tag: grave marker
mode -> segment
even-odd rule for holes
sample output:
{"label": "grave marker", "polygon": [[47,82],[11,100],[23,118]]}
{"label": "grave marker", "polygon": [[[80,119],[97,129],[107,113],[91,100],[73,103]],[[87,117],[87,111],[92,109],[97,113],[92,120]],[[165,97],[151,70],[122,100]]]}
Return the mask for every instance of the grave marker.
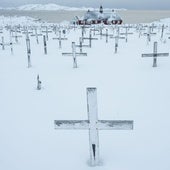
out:
{"label": "grave marker", "polygon": [[89,140],[90,152],[90,156],[91,166],[98,166],[100,161],[99,156],[99,141],[98,130],[132,130],[133,128],[133,121],[131,120],[98,120],[97,100],[97,89],[95,88],[87,88],[87,104],[88,120],[56,120],[54,121],[55,127],[55,129],[68,129],[83,130],[89,130]]}
{"label": "grave marker", "polygon": [[72,53],[62,53],[63,56],[73,56],[73,68],[77,68],[77,60],[76,56],[87,56],[87,53],[76,53],[76,47],[75,42],[72,42]]}
{"label": "grave marker", "polygon": [[153,67],[157,67],[157,57],[165,57],[169,56],[169,53],[157,53],[157,42],[154,42],[154,44],[153,53],[147,54],[142,54],[142,57],[153,57]]}

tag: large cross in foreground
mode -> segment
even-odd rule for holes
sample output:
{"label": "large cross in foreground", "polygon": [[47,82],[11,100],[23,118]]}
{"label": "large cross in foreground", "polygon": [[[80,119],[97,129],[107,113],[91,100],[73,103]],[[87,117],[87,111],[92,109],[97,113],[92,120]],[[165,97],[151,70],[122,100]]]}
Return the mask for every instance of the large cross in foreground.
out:
{"label": "large cross in foreground", "polygon": [[154,42],[153,53],[147,54],[142,54],[142,57],[153,57],[153,67],[157,67],[157,57],[165,57],[169,56],[169,53],[157,53],[157,42]]}
{"label": "large cross in foreground", "polygon": [[89,130],[89,137],[90,153],[91,166],[95,166],[99,165],[99,141],[98,130],[132,130],[133,128],[133,122],[131,119],[130,121],[126,120],[98,120],[97,101],[97,89],[95,88],[87,88],[87,106],[88,116],[88,120],[56,120],[54,121],[55,127],[55,129],[76,129]]}

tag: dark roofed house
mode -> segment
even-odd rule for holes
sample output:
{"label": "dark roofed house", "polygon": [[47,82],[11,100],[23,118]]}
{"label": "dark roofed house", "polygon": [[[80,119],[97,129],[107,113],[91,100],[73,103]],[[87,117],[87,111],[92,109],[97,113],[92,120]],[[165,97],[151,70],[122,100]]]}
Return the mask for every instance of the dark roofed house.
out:
{"label": "dark roofed house", "polygon": [[94,11],[96,10],[92,11],[88,10],[83,17],[79,19],[78,17],[76,23],[79,25],[85,25],[96,24],[100,24],[102,23],[107,25],[116,24],[122,24],[122,20],[120,16],[118,16],[118,14],[113,10],[109,12],[105,12],[104,13],[103,8],[101,5],[99,11]]}

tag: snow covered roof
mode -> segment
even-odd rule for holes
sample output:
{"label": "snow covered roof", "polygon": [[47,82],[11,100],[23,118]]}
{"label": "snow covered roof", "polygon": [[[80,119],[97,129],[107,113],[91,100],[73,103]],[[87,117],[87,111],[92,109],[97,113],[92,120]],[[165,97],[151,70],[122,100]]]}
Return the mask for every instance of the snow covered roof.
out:
{"label": "snow covered roof", "polygon": [[102,13],[98,11],[87,11],[83,17],[81,18],[84,20],[121,20],[121,17],[117,15],[117,13],[113,11],[109,12],[104,12]]}

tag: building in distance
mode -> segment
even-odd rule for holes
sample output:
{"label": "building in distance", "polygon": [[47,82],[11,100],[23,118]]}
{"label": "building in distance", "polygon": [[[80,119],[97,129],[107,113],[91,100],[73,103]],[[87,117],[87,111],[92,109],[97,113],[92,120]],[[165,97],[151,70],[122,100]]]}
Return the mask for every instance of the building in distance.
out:
{"label": "building in distance", "polygon": [[114,10],[108,11],[109,10],[105,11],[104,11],[102,6],[100,6],[99,11],[93,10],[95,11],[92,11],[88,10],[84,15],[84,16],[80,18],[76,17],[75,21],[76,23],[74,24],[81,25],[87,25],[96,24],[100,24],[102,23],[106,25],[117,24],[122,24],[122,22],[123,22],[121,18]]}

